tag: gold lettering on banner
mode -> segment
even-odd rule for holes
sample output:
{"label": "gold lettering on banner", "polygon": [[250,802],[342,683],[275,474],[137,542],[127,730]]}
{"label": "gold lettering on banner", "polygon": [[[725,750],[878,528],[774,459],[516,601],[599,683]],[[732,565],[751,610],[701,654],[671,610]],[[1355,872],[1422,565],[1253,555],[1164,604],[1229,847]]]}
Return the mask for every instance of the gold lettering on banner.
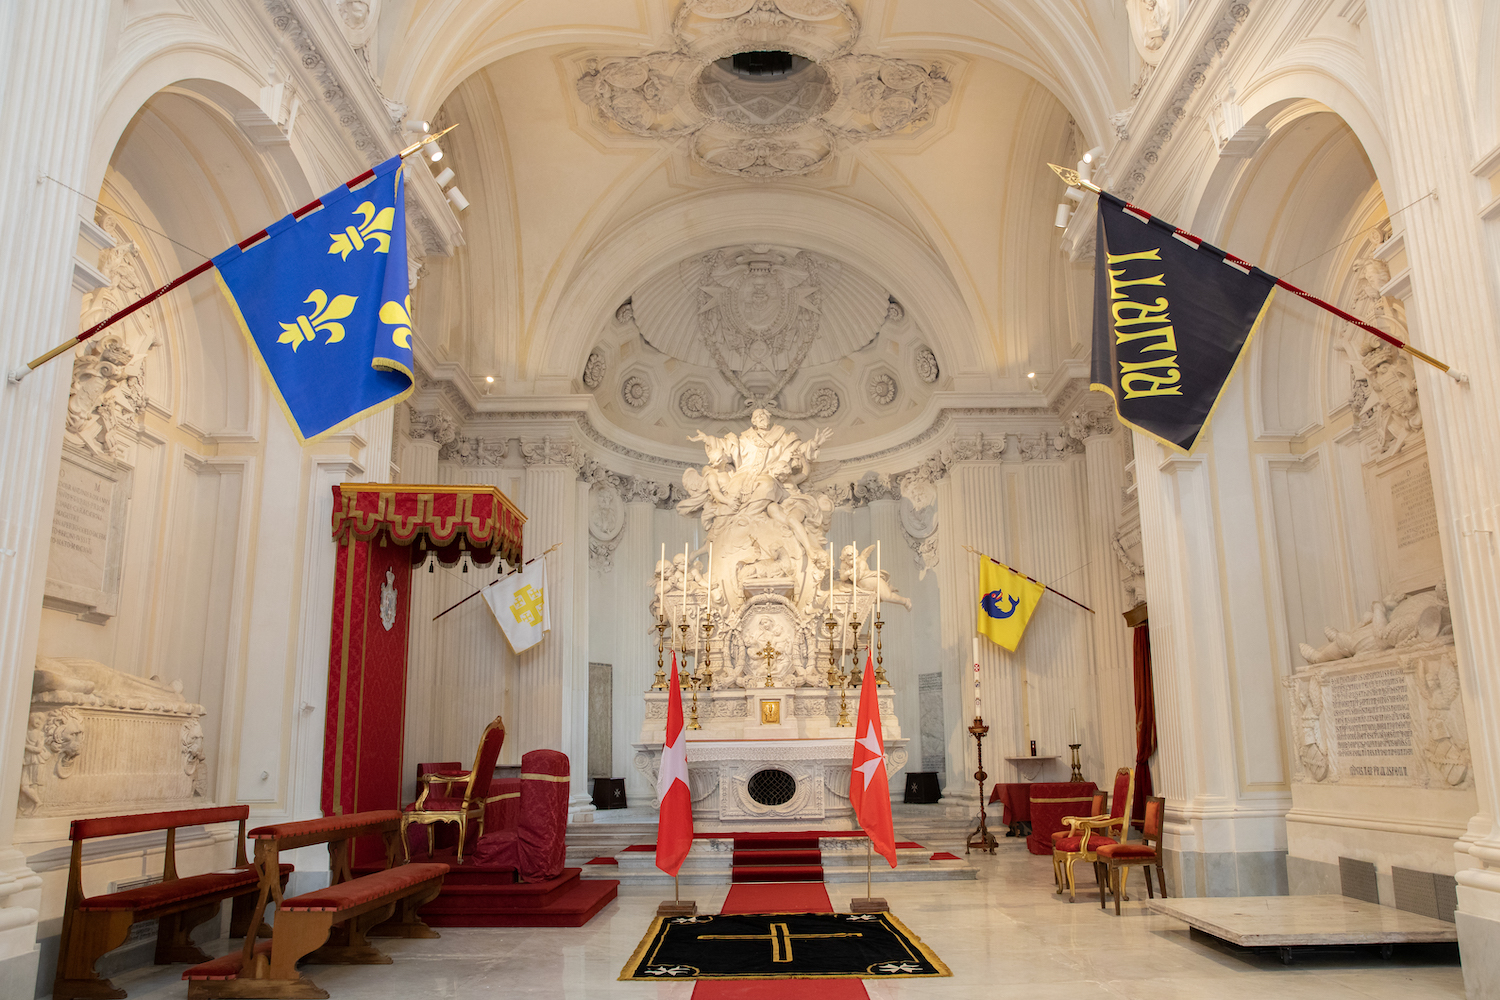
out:
{"label": "gold lettering on banner", "polygon": [[[1167,297],[1158,296],[1142,301],[1134,300],[1128,290],[1140,286],[1164,288],[1164,273],[1127,278],[1128,267],[1110,267],[1108,271],[1112,302],[1111,309],[1117,345],[1128,344],[1139,356],[1151,353],[1169,353],[1170,357],[1134,362],[1120,361],[1120,386],[1126,399],[1156,396],[1181,396],[1181,371],[1178,363],[1175,333],[1168,312],[1170,305]],[[1107,265],[1122,264],[1134,261],[1160,261],[1159,247],[1145,251],[1107,255]],[[1146,329],[1124,329],[1134,327],[1150,327]]]}

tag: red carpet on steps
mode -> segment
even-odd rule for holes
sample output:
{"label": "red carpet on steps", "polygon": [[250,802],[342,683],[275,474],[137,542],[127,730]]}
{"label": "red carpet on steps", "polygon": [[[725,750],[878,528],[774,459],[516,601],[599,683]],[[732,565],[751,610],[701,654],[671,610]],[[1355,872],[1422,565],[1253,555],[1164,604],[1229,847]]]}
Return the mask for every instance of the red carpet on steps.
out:
{"label": "red carpet on steps", "polygon": [[732,883],[780,883],[801,882],[822,883],[824,876],[817,832],[805,834],[737,834],[733,836]]}
{"label": "red carpet on steps", "polygon": [[[696,983],[692,1000],[870,1000],[861,979],[848,979],[793,979],[762,981],[752,980],[705,980]],[[720,913],[799,912],[833,912],[831,901],[822,882],[732,884]]]}

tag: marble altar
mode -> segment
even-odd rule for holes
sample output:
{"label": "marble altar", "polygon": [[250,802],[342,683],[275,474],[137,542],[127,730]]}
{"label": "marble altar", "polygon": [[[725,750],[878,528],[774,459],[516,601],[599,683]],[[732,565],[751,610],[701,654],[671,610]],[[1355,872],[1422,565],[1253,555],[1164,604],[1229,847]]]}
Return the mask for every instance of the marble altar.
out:
{"label": "marble altar", "polygon": [[[716,438],[699,431],[690,440],[703,442],[708,464],[684,471],[680,514],[699,517],[706,536],[703,546],[657,563],[652,610],[668,647],[678,648],[689,737],[688,758],[695,817],[739,821],[844,821],[852,817],[847,795],[859,682],[866,656],[880,652],[878,617],[887,604],[910,610],[911,602],[892,588],[874,546],[845,545],[835,558],[827,540],[834,505],[827,496],[802,490],[828,429],[819,429],[809,441],[771,421],[767,410],[756,409],[746,430]],[[661,680],[645,693],[646,709],[634,764],[654,779],[664,737],[667,692]],[[905,766],[908,754],[888,687],[879,698],[889,775]],[[772,777],[779,789],[774,795],[756,790]]]}

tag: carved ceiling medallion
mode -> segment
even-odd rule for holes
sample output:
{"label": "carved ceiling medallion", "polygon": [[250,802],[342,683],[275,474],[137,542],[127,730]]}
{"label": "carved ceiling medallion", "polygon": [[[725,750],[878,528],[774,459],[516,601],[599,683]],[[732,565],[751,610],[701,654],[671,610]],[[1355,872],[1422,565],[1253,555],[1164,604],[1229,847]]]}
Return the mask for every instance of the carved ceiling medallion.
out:
{"label": "carved ceiling medallion", "polygon": [[[754,180],[814,173],[830,161],[840,146],[880,137],[915,133],[930,124],[937,110],[950,99],[952,88],[943,67],[870,54],[851,54],[860,33],[859,18],[844,0],[685,0],[674,19],[671,48],[642,56],[588,58],[576,83],[578,97],[594,109],[600,122],[634,135],[684,143],[692,161],[710,170]],[[784,60],[776,70],[740,69],[733,57],[746,52],[776,53]]]}

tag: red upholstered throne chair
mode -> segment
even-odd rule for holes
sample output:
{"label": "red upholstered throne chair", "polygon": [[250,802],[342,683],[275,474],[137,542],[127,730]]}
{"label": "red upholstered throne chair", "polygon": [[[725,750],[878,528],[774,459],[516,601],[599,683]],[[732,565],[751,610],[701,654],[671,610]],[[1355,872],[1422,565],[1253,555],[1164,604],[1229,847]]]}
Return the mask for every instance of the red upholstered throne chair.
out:
{"label": "red upholstered throne chair", "polygon": [[411,858],[408,828],[413,824],[428,826],[438,823],[450,822],[458,824],[457,861],[462,865],[468,840],[468,823],[477,821],[479,835],[483,835],[488,804],[492,794],[493,774],[505,736],[503,720],[497,716],[482,732],[476,754],[474,767],[471,771],[429,772],[417,800],[403,811],[400,832],[407,861]]}
{"label": "red upholstered throne chair", "polygon": [[1164,798],[1159,796],[1147,796],[1142,827],[1142,842],[1100,845],[1094,848],[1096,879],[1099,883],[1101,908],[1105,908],[1105,890],[1107,886],[1114,896],[1116,914],[1121,915],[1121,899],[1129,899],[1125,894],[1125,885],[1130,866],[1144,866],[1146,870],[1144,874],[1149,897],[1154,898],[1150,868],[1155,867],[1162,897],[1167,899],[1167,894],[1161,850],[1161,841],[1164,816]]}
{"label": "red upholstered throne chair", "polygon": [[[1075,820],[1091,817],[1108,816],[1109,793],[1102,790],[1096,790],[1093,795],[1086,816],[1066,816],[1061,818],[1064,824],[1070,824]],[[1055,846],[1058,841],[1071,835],[1072,830],[1070,825],[1065,825],[1063,829],[1055,831],[1051,834],[1051,840],[1055,850]],[[1056,865],[1054,865],[1056,875],[1058,874]]]}
{"label": "red upholstered throne chair", "polygon": [[514,867],[523,881],[538,882],[558,877],[563,871],[566,851],[570,766],[567,755],[553,750],[534,750],[523,755],[516,823],[513,827],[483,833],[473,853],[476,863],[487,866]]}
{"label": "red upholstered throne chair", "polygon": [[1097,861],[1096,849],[1107,844],[1123,843],[1128,835],[1134,788],[1134,769],[1121,768],[1117,771],[1111,796],[1113,807],[1108,815],[1098,815],[1086,817],[1068,817],[1069,834],[1057,840],[1053,846],[1053,861],[1059,895],[1063,890],[1065,877],[1070,902],[1075,901],[1074,865],[1080,860],[1090,863]]}

